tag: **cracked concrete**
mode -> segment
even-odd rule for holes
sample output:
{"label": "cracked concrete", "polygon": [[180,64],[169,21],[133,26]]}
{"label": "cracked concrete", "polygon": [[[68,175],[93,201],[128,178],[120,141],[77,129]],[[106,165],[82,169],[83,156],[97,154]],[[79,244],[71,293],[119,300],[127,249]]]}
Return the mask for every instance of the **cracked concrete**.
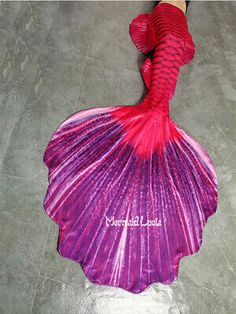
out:
{"label": "cracked concrete", "polygon": [[210,218],[204,230],[203,243],[199,252],[181,261],[178,279],[170,285],[154,284],[138,296],[119,289],[95,285],[87,280],[79,264],[62,258],[56,250],[58,227],[45,213],[42,206],[47,187],[47,170],[42,160],[44,150],[53,132],[62,121],[75,112],[85,108],[137,103],[144,92],[144,85],[138,69],[144,58],[134,47],[128,32],[129,22],[140,13],[149,12],[152,5],[149,1],[67,2],[0,2],[0,123],[1,127],[0,142],[0,205],[1,213],[0,228],[1,232],[0,293],[0,313],[15,314],[42,313],[104,313],[206,314],[212,313],[231,314],[236,313],[236,252],[235,248],[236,208],[235,184],[236,180],[235,158],[236,152],[236,120],[236,57],[235,24],[236,6],[235,1],[191,1],[187,15],[189,29],[196,44],[196,56],[190,64],[182,68],[174,97],[171,102],[171,116],[186,132],[206,148],[216,167],[219,184],[219,204],[217,213]]}

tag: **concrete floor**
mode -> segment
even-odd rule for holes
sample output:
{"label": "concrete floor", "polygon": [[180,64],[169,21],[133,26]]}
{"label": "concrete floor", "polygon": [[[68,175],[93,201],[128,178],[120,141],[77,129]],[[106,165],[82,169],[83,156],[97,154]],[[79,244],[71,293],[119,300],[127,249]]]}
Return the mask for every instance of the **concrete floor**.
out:
{"label": "concrete floor", "polygon": [[171,116],[185,131],[205,147],[212,158],[218,174],[219,190],[219,204],[217,213],[210,218],[204,230],[204,237],[201,250],[193,256],[182,258],[178,280],[170,285],[154,284],[141,294],[134,295],[121,289],[95,285],[87,280],[79,264],[62,258],[56,250],[58,227],[44,212],[42,204],[47,187],[47,170],[42,160],[43,153],[53,132],[62,121],[75,112],[85,108],[137,103],[145,90],[138,68],[144,57],[135,49],[128,32],[129,22],[140,13],[149,12],[152,6],[150,2],[0,2],[0,40],[1,88],[0,101],[1,144],[0,193],[1,225],[0,296],[0,313],[8,314],[49,313],[97,313],[141,313],[170,314],[185,313],[191,314],[212,313],[222,314],[236,313],[236,253],[235,244],[236,214],[235,169],[236,141],[236,37],[236,2],[191,2],[187,16],[189,28],[196,45],[196,55],[192,62],[181,69],[175,96],[171,104]]}

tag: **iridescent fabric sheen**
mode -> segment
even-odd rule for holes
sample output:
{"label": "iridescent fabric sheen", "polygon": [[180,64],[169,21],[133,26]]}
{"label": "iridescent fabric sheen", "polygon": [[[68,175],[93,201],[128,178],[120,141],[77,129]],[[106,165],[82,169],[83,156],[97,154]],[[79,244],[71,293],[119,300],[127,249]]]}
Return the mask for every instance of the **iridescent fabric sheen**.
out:
{"label": "iridescent fabric sheen", "polygon": [[[210,216],[217,210],[217,183],[216,174],[212,161],[204,148],[182,130],[169,116],[169,101],[173,96],[180,67],[193,59],[195,47],[187,28],[186,17],[180,9],[168,3],[162,3],[154,8],[152,13],[138,16],[130,25],[130,34],[135,44],[146,51],[155,48],[153,60],[145,61],[141,71],[148,89],[145,99],[135,106],[122,106],[94,108],[79,111],[68,118],[57,128],[48,144],[44,156],[44,161],[49,170],[48,176],[49,184],[44,201],[44,206],[47,213],[59,226],[58,252],[64,257],[80,263],[87,278],[94,283],[122,288],[133,293],[139,293],[155,282],[168,284],[177,279],[179,264],[182,257],[193,254],[199,250],[201,245],[203,228]],[[146,40],[151,28],[151,42]],[[141,18],[141,33],[140,33],[139,17]]]}

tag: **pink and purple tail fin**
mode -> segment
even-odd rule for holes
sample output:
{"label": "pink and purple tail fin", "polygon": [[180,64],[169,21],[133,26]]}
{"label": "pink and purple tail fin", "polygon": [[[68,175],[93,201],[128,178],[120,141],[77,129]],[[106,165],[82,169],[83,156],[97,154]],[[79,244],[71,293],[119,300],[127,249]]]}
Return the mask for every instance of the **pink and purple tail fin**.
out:
{"label": "pink and purple tail fin", "polygon": [[[88,279],[94,283],[122,288],[133,293],[139,293],[155,282],[170,283],[177,278],[180,259],[184,256],[193,254],[198,251],[201,245],[203,228],[209,217],[216,211],[217,201],[217,186],[215,170],[209,157],[203,148],[183,131],[170,119],[166,120],[166,136],[160,137],[154,133],[160,131],[159,126],[151,120],[143,122],[145,114],[133,106],[120,106],[93,109],[80,111],[63,122],[53,135],[45,152],[44,161],[49,170],[49,185],[44,202],[45,211],[60,227],[58,250],[62,256],[80,263]],[[136,226],[117,225],[117,221],[136,221]],[[150,221],[155,225],[147,226]]]}

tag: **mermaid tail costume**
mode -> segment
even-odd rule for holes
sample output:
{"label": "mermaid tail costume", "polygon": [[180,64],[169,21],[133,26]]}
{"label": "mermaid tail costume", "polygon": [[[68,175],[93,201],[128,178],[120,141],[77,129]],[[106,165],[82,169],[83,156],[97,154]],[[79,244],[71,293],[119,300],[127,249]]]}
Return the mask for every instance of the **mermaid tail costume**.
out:
{"label": "mermaid tail costume", "polygon": [[209,217],[215,213],[217,206],[217,182],[215,168],[209,156],[203,147],[181,129],[169,116],[169,103],[173,96],[181,66],[187,64],[193,59],[195,52],[195,45],[189,32],[185,14],[178,8],[168,3],[160,3],[149,13],[141,14],[130,23],[130,35],[137,48],[145,54],[154,48],[153,60],[147,59],[142,66],[141,71],[148,90],[146,97],[134,106],[123,105],[119,106],[94,108],[79,111],[66,119],[53,134],[44,153],[43,160],[49,171],[48,176],[49,185],[44,201],[45,212],[59,225],[58,251],[62,256],[80,263],[87,278],[97,284],[119,287],[133,293],[139,293],[155,282],[169,284],[177,278],[179,263],[182,257],[196,253],[201,248],[203,228]]}

